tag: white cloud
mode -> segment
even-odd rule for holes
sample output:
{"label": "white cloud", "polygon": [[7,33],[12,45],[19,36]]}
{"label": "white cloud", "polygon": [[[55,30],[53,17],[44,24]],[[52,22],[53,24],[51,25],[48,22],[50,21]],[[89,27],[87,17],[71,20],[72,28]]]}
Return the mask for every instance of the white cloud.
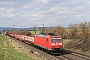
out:
{"label": "white cloud", "polygon": [[0,4],[3,5],[13,5],[15,3],[11,2],[0,1]]}
{"label": "white cloud", "polygon": [[33,21],[37,22],[37,21],[41,19],[42,18],[36,17],[38,18],[32,18],[29,20]]}
{"label": "white cloud", "polygon": [[14,8],[11,8],[7,9],[7,12],[14,12],[16,10]]}
{"label": "white cloud", "polygon": [[31,4],[27,4],[29,5],[23,6],[23,9],[27,9],[33,7],[33,5]]}
{"label": "white cloud", "polygon": [[85,6],[77,6],[72,9],[75,10],[81,9],[80,10],[85,8]]}
{"label": "white cloud", "polygon": [[29,13],[22,15],[22,17],[26,17],[26,18],[31,16],[31,14]]}
{"label": "white cloud", "polygon": [[0,11],[5,11],[5,8],[0,8]]}
{"label": "white cloud", "polygon": [[83,17],[87,15],[84,14],[78,14],[77,17]]}
{"label": "white cloud", "polygon": [[53,7],[49,10],[52,11],[60,13],[67,13],[68,11],[69,10],[65,7],[55,6],[57,7]]}
{"label": "white cloud", "polygon": [[42,15],[38,13],[28,13],[21,16],[27,18],[32,17],[40,17]]}
{"label": "white cloud", "polygon": [[39,0],[39,1],[44,3],[48,3],[48,0]]}
{"label": "white cloud", "polygon": [[89,4],[87,5],[90,5],[90,1],[86,2]]}
{"label": "white cloud", "polygon": [[36,13],[31,16],[37,17],[41,15],[37,13]]}
{"label": "white cloud", "polygon": [[15,15],[11,13],[10,13],[6,16],[9,18],[13,18]]}
{"label": "white cloud", "polygon": [[87,18],[88,19],[90,20],[90,15],[88,15]]}

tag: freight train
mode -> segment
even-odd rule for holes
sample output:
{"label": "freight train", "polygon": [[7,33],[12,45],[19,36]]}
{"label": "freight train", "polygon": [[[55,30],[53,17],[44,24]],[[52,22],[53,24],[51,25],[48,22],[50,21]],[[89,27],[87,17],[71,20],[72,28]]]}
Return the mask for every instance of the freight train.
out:
{"label": "freight train", "polygon": [[57,36],[57,35],[51,33],[47,34],[41,34],[35,35],[31,36],[33,35],[28,36],[30,35],[25,35],[12,33],[8,32],[10,33],[7,33],[7,35],[16,39],[24,42],[33,46],[39,47],[44,50],[48,52],[56,54],[57,53],[62,53],[63,51],[63,46],[64,48],[63,44],[64,46],[61,36]]}

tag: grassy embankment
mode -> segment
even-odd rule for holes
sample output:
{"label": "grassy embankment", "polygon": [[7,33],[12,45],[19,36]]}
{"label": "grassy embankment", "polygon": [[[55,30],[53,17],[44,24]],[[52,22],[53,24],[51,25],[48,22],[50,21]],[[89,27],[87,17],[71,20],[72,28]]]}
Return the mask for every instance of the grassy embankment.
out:
{"label": "grassy embankment", "polygon": [[8,38],[6,37],[8,36],[2,35],[0,33],[0,60],[33,60],[33,59],[24,53],[23,52],[19,52],[16,50],[15,49],[10,43]]}
{"label": "grassy embankment", "polygon": [[66,48],[70,50],[80,52],[85,54],[89,56],[90,56],[90,40],[85,40],[87,41],[83,40],[82,41],[80,40],[71,40],[65,39],[67,40],[64,39],[63,43],[64,41],[64,48]]}

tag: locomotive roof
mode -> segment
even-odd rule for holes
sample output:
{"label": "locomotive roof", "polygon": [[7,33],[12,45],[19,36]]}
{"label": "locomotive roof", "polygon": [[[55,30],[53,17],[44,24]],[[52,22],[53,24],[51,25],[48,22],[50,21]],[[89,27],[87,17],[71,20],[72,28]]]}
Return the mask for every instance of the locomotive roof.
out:
{"label": "locomotive roof", "polygon": [[46,37],[47,37],[47,35],[40,34],[38,35],[35,36]]}
{"label": "locomotive roof", "polygon": [[50,33],[46,34],[39,34],[35,36],[46,37],[49,35],[50,36],[57,36],[57,35],[53,33]]}

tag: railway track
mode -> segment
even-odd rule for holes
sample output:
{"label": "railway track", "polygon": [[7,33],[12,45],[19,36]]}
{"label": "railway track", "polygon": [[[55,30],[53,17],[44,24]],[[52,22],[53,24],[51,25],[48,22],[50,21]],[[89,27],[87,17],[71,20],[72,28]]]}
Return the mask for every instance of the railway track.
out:
{"label": "railway track", "polygon": [[72,55],[82,58],[88,60],[90,60],[90,56],[87,56],[87,55],[75,52],[72,52]]}
{"label": "railway track", "polygon": [[90,60],[90,56],[77,52],[68,50],[65,49],[64,53],[66,53],[57,57],[64,57],[68,59],[69,60]]}
{"label": "railway track", "polygon": [[[41,50],[36,48],[24,43],[13,38],[10,38],[13,40],[17,42],[18,43],[19,43],[24,46],[29,50],[33,50],[34,52],[38,52],[40,55],[45,57],[49,60],[90,60],[90,56],[85,55],[80,53],[75,52],[65,49],[66,50],[62,53],[64,54],[54,55],[50,54],[45,52]],[[31,52],[30,51],[30,53],[31,53]]]}

